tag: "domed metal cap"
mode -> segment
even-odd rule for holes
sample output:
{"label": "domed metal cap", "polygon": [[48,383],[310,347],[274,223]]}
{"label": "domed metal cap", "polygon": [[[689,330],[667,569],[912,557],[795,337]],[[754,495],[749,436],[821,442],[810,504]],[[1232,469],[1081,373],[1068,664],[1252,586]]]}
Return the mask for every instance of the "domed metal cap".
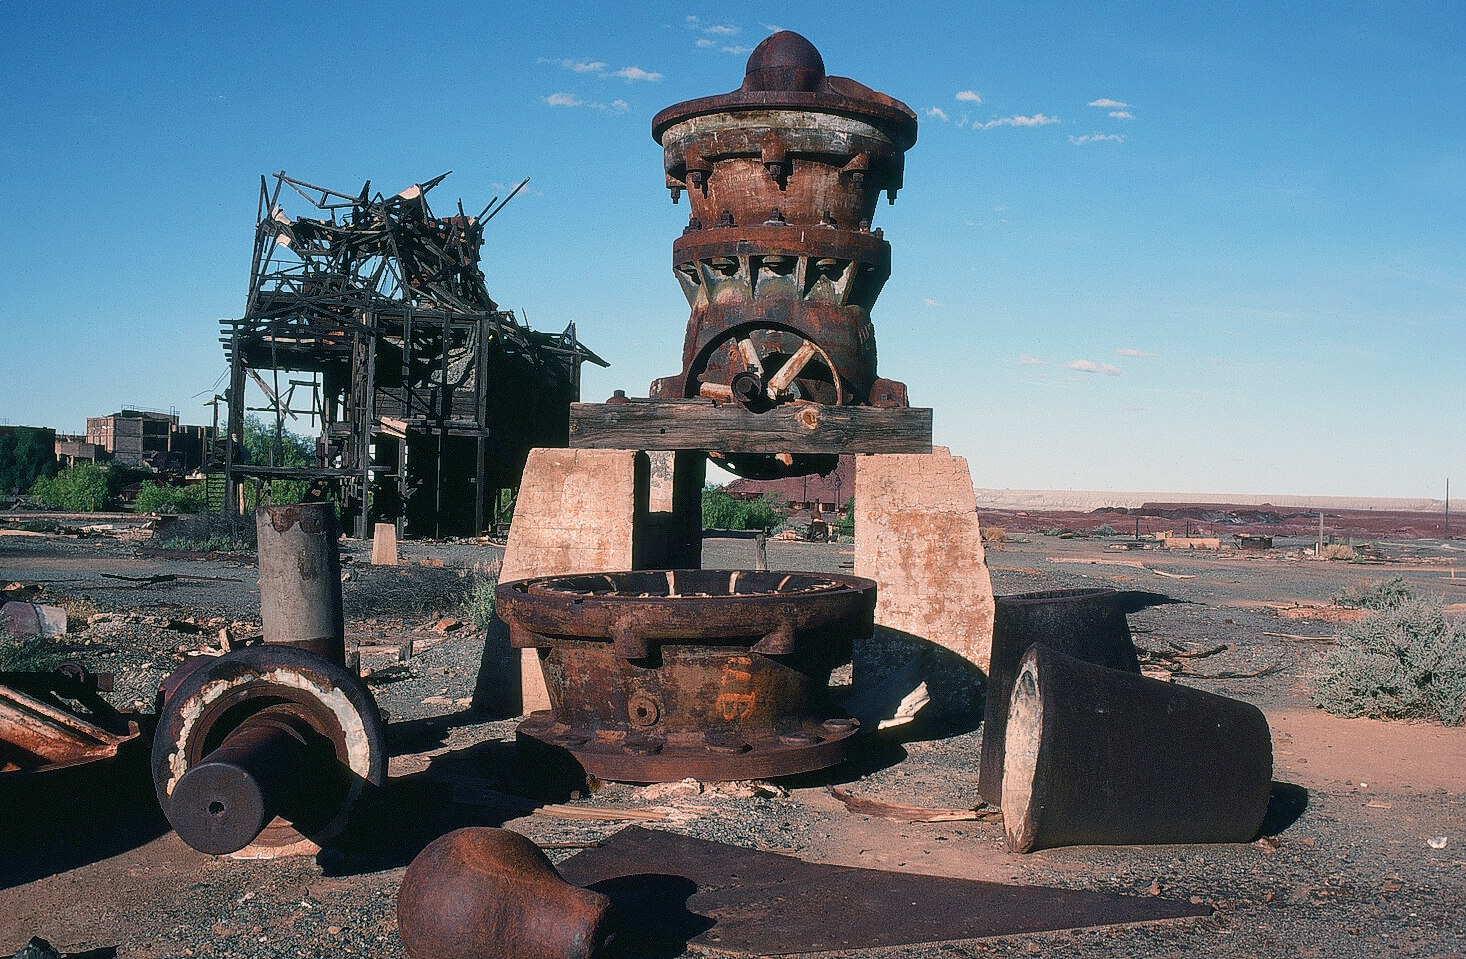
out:
{"label": "domed metal cap", "polygon": [[749,57],[744,81],[741,87],[742,91],[814,91],[823,89],[826,75],[823,59],[813,44],[800,34],[787,30],[774,33],[759,44]]}

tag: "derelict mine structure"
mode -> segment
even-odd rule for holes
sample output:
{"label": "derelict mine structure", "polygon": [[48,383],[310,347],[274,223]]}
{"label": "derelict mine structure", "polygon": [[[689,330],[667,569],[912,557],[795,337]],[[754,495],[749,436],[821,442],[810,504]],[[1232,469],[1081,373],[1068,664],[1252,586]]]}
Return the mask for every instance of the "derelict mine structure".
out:
{"label": "derelict mine structure", "polygon": [[[477,534],[500,520],[531,447],[564,445],[568,405],[579,398],[581,362],[605,363],[577,340],[573,323],[558,335],[531,330],[491,299],[479,263],[485,225],[514,194],[474,215],[435,216],[425,196],[447,173],[391,196],[371,192],[369,183],[355,196],[289,178],[282,171],[271,185],[262,177],[248,301],[243,317],[221,321],[230,369],[227,480],[230,504],[237,509],[243,479],[299,479],[331,485],[342,507],[343,525],[365,538],[374,520],[399,521],[408,535]],[[270,426],[320,422],[315,462],[307,466],[241,462],[238,452],[246,414],[246,378],[261,389]],[[281,205],[285,189],[310,203],[311,216],[290,216]]]}

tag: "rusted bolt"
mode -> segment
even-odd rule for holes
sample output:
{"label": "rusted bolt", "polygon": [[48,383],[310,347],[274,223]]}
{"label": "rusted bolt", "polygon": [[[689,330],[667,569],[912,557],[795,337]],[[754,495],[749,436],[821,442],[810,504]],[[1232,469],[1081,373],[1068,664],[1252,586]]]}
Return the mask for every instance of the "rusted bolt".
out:
{"label": "rusted bolt", "polygon": [[660,706],[655,698],[645,693],[634,693],[628,700],[628,717],[633,725],[639,727],[647,727],[655,725],[660,719],[661,711]]}

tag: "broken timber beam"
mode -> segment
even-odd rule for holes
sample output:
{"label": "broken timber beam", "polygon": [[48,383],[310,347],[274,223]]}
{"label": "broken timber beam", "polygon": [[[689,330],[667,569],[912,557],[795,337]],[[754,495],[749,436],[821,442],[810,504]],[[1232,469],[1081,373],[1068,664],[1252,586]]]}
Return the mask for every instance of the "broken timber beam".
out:
{"label": "broken timber beam", "polygon": [[759,452],[818,453],[929,453],[932,448],[932,410],[928,408],[888,408],[861,406],[832,406],[808,403],[787,404],[758,414],[735,405],[715,405],[709,400],[630,399],[607,403],[576,403],[571,405],[569,445],[573,448],[612,449],[709,450],[731,453]]}

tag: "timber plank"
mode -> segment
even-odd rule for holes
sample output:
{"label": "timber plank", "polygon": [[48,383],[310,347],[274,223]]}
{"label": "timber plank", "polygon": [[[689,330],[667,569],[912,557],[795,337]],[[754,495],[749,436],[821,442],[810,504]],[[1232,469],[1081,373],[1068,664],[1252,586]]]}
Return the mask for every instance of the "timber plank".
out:
{"label": "timber plank", "polygon": [[928,453],[932,447],[932,409],[924,408],[837,407],[814,404],[789,404],[758,414],[734,405],[715,405],[709,401],[634,399],[615,403],[576,403],[571,405],[569,445],[573,448],[659,450],[706,450],[730,453]]}

